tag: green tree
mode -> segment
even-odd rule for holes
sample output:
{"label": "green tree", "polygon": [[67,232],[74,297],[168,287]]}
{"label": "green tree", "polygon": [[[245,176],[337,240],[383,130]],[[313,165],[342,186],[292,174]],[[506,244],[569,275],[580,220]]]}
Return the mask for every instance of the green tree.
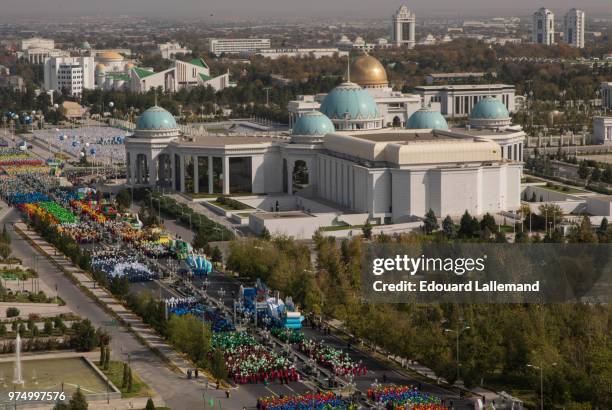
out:
{"label": "green tree", "polygon": [[133,386],[133,376],[132,372],[131,367],[128,367],[128,376],[127,389],[127,393],[132,392]]}
{"label": "green tree", "polygon": [[146,405],[145,410],[154,410],[156,409],[153,401],[150,397],[147,401]]}
{"label": "green tree", "polygon": [[205,230],[200,228],[197,231],[192,242],[192,245],[194,249],[204,249],[208,247],[209,247],[208,240],[208,236]]}
{"label": "green tree", "polygon": [[110,362],[111,350],[109,345],[107,345],[105,349],[104,368],[105,370],[109,370],[110,366]]}
{"label": "green tree", "polygon": [[591,170],[588,166],[586,162],[584,160],[580,162],[579,167],[577,172],[579,177],[586,180],[591,174]]}
{"label": "green tree", "polygon": [[436,230],[439,229],[437,218],[434,211],[430,208],[428,212],[426,214],[424,220],[424,229],[426,234],[430,234]]}
{"label": "green tree", "polygon": [[72,410],[87,410],[88,408],[88,404],[84,394],[80,391],[82,390],[78,386],[76,391],[72,396],[69,402],[69,409]]}
{"label": "green tree", "polygon": [[119,206],[120,207],[125,210],[129,208],[131,206],[132,202],[132,197],[131,193],[129,189],[123,189],[117,193],[116,197],[116,201]]}
{"label": "green tree", "polygon": [[105,362],[105,352],[106,346],[102,344],[100,346],[100,351],[99,366],[102,368],[104,366]]}
{"label": "green tree", "polygon": [[78,351],[83,352],[92,350],[97,346],[99,342],[97,333],[88,318],[79,322],[75,322],[72,327],[74,332],[74,336],[71,340],[74,348]]}
{"label": "green tree", "polygon": [[364,238],[370,240],[372,237],[372,226],[368,219],[362,228],[362,230]]}
{"label": "green tree", "polygon": [[480,222],[480,230],[484,230],[485,227],[488,228],[490,232],[495,232],[497,229],[497,225],[495,219],[491,214],[487,212],[483,217],[481,221]]}
{"label": "green tree", "polygon": [[51,319],[50,318],[46,318],[44,322],[44,333],[47,335],[51,335],[53,331],[53,324]]}
{"label": "green tree", "polygon": [[11,254],[11,249],[10,245],[4,242],[0,242],[0,257],[3,259],[7,259]]}
{"label": "green tree", "polygon": [[269,240],[271,239],[271,235],[269,231],[266,227],[264,227],[260,235],[260,238],[264,240]]}
{"label": "green tree", "polygon": [[14,307],[10,307],[6,309],[6,315],[8,318],[13,317],[19,316],[20,312],[20,311],[18,308]]}
{"label": "green tree", "polygon": [[129,374],[129,370],[128,365],[125,361],[123,364],[123,369],[122,384],[121,388],[126,388],[128,383]]}
{"label": "green tree", "polygon": [[213,354],[211,361],[211,372],[218,382],[223,379],[227,378],[227,369],[223,353],[220,349],[216,349]]}
{"label": "green tree", "polygon": [[7,244],[9,244],[11,243],[11,239],[7,229],[6,224],[5,225],[4,223],[1,237],[1,241]]}
{"label": "green tree", "polygon": [[443,221],[442,224],[442,229],[446,237],[451,238],[455,237],[456,231],[455,224],[454,224],[450,215],[447,215]]}
{"label": "green tree", "polygon": [[217,246],[216,246],[212,249],[211,260],[214,263],[221,263],[223,259],[223,256],[221,251],[219,247]]}
{"label": "green tree", "polygon": [[207,354],[211,348],[211,331],[209,325],[205,324],[198,318],[192,315],[188,315],[180,316],[172,315],[168,323],[168,335],[171,342],[177,349],[185,353],[196,363],[205,359]]}

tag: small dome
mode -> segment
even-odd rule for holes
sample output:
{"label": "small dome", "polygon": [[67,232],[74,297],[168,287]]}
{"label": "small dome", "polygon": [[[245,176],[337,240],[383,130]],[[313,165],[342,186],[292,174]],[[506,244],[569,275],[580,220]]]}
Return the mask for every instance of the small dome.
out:
{"label": "small dome", "polygon": [[334,126],[330,119],[319,111],[305,112],[296,122],[292,130],[292,135],[323,135],[334,131]]}
{"label": "small dome", "polygon": [[477,103],[472,110],[470,115],[470,119],[484,119],[503,120],[508,119],[510,115],[505,105],[501,101],[496,99],[492,97],[486,97]]}
{"label": "small dome", "polygon": [[104,73],[106,70],[106,66],[104,64],[100,63],[98,63],[95,67],[95,72],[98,73]]}
{"label": "small dome", "polygon": [[388,81],[386,71],[383,65],[375,58],[366,54],[356,58],[350,65],[350,80],[364,87],[373,86],[388,86]]}
{"label": "small dome", "polygon": [[174,130],[178,128],[175,119],[172,114],[163,108],[155,106],[146,110],[143,114],[138,117],[136,128],[138,130],[149,130],[153,131],[158,130]]}
{"label": "small dome", "polygon": [[331,119],[343,119],[348,115],[349,119],[377,119],[381,116],[375,101],[368,91],[362,88],[357,84],[349,82],[345,82],[333,89],[324,99],[320,107],[321,112]]}
{"label": "small dome", "polygon": [[406,128],[411,129],[448,129],[448,125],[445,119],[440,112],[433,110],[430,108],[421,108],[421,109],[412,114],[409,119],[406,125]]}
{"label": "small dome", "polygon": [[125,64],[125,71],[129,71],[131,69],[135,67],[134,63],[130,62],[129,62]]}
{"label": "small dome", "polygon": [[102,53],[96,55],[96,59],[101,61],[110,62],[114,62],[121,61],[125,58],[123,56],[116,52],[110,51],[106,51],[104,52],[100,52]]}
{"label": "small dome", "polygon": [[91,46],[89,42],[85,41],[81,43],[80,48],[84,50],[87,50],[91,49]]}

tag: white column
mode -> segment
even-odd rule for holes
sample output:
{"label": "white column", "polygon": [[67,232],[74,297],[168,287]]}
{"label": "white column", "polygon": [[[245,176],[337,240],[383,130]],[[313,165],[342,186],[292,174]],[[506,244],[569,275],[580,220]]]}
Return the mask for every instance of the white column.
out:
{"label": "white column", "polygon": [[229,157],[225,156],[224,155],[223,160],[223,194],[227,195],[230,194],[229,167]]}
{"label": "white column", "polygon": [[180,155],[179,157],[180,161],[180,192],[185,192],[185,160],[184,156]]}
{"label": "white column", "polygon": [[208,182],[209,192],[207,193],[211,194],[214,192],[213,189],[213,158],[212,156],[208,156]]}
{"label": "white column", "polygon": [[193,179],[194,193],[198,193],[199,191],[199,179],[198,160],[198,156],[194,155],[192,160],[194,169],[193,175],[194,181]]}
{"label": "white column", "polygon": [[157,162],[153,160],[153,158],[152,153],[147,155],[148,168],[149,174],[149,185],[154,186],[156,185],[157,177]]}

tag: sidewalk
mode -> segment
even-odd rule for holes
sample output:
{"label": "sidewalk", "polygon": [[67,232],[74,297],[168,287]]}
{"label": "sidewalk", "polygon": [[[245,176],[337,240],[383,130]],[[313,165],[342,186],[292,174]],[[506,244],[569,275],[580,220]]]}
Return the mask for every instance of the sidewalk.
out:
{"label": "sidewalk", "polygon": [[24,235],[54,263],[63,271],[72,275],[77,280],[79,285],[83,287],[97,297],[102,303],[124,322],[127,326],[137,337],[141,341],[155,352],[156,350],[167,359],[169,366],[185,374],[194,367],[189,362],[184,359],[161,338],[156,333],[152,328],[142,322],[140,318],[128,310],[103,288],[95,287],[93,280],[80,269],[48,243],[35,232],[31,230],[23,223],[16,223],[15,228],[18,232]]}

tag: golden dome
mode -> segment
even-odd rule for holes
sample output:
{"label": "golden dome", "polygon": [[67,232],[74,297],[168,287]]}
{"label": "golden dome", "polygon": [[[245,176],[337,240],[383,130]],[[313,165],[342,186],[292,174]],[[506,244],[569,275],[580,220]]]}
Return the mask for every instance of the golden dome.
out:
{"label": "golden dome", "polygon": [[357,83],[363,87],[374,86],[388,86],[388,81],[385,69],[378,59],[366,54],[358,57],[354,60],[352,62],[350,66],[350,81]]}
{"label": "golden dome", "polygon": [[121,61],[125,58],[123,56],[116,52],[110,51],[107,51],[97,54],[96,58],[99,60],[104,61]]}
{"label": "golden dome", "polygon": [[106,66],[102,63],[98,63],[95,67],[95,71],[97,72],[101,72],[106,71]]}
{"label": "golden dome", "polygon": [[126,63],[125,67],[126,71],[128,71],[136,66],[133,64],[135,63],[129,62],[127,63]]}

